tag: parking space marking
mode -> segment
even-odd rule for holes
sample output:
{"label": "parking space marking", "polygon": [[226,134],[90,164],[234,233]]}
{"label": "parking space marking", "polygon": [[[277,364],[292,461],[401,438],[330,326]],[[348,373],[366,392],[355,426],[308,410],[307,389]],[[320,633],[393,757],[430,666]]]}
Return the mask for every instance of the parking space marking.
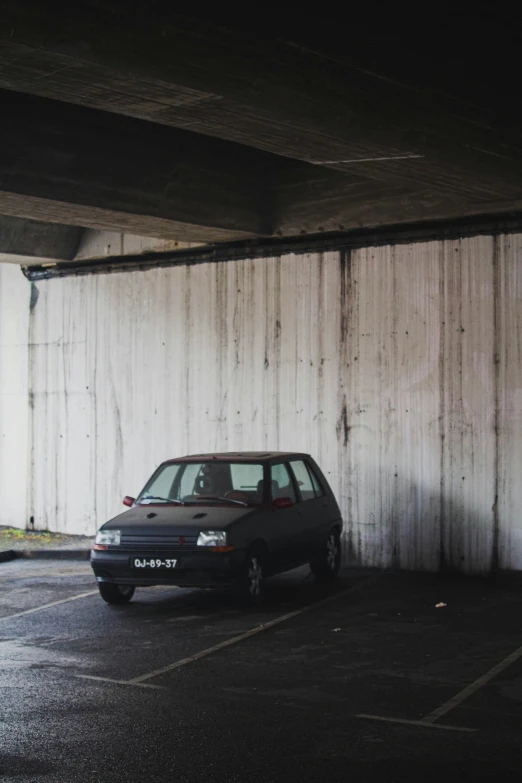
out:
{"label": "parking space marking", "polygon": [[516,661],[522,657],[522,645],[488,671],[439,707],[420,720],[410,720],[398,718],[390,718],[381,716],[365,714],[358,714],[354,717],[397,723],[409,724],[427,728],[443,729],[467,732],[473,732],[477,729],[450,726],[436,723],[438,719],[455,708],[489,682]]}
{"label": "parking space marking", "polygon": [[121,685],[133,685],[134,687],[138,687],[152,689],[166,689],[162,686],[158,686],[153,684],[141,684],[130,682],[132,681],[119,680],[97,676],[76,674],[77,675],[72,675],[77,678],[97,681],[113,683]]}
{"label": "parking space marking", "polygon": [[197,661],[214,653],[254,636],[295,617],[303,614],[319,606],[324,605],[344,595],[359,590],[378,580],[381,575],[376,575],[318,601],[257,626],[245,632],[195,654],[174,662],[162,668],[127,681],[131,685],[138,685],[146,681],[184,666]]}
{"label": "parking space marking", "polygon": [[411,720],[396,718],[392,718],[374,715],[364,714],[358,714],[354,717],[366,719],[376,720],[386,722],[404,724],[418,726],[425,728],[430,728],[464,732],[471,733],[477,731],[476,729],[464,727],[460,727],[440,724],[429,723],[426,719],[416,720]]}
{"label": "parking space marking", "polygon": [[522,657],[522,646],[521,646],[491,669],[473,682],[453,697],[423,719],[427,723],[431,723],[437,720],[463,702],[491,680],[517,660]]}
{"label": "parking space marking", "polygon": [[9,620],[17,618],[22,616],[39,612],[52,607],[98,594],[98,590],[95,590],[73,596],[65,599],[61,599],[47,604],[36,607],[16,613],[11,614],[0,618],[0,623]]}

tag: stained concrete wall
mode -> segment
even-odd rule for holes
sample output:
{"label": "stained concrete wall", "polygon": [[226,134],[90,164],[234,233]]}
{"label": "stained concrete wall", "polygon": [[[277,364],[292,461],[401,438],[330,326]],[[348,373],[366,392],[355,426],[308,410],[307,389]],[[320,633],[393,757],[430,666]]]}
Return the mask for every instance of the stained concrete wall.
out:
{"label": "stained concrete wall", "polygon": [[[13,268],[2,268],[4,320],[18,325],[1,354],[2,466],[19,440],[15,417],[26,436],[28,469],[0,475],[0,497],[12,493],[9,522],[21,525],[33,514],[38,528],[87,534],[121,509],[120,497],[137,492],[154,467],[165,458],[197,451],[253,449],[303,450],[312,453],[325,470],[339,498],[346,523],[346,545],[350,558],[367,565],[486,572],[493,568],[522,569],[522,481],[522,235],[509,235],[230,262],[39,282],[29,318],[29,286]],[[8,389],[17,388],[16,410]]]}
{"label": "stained concrete wall", "polygon": [[0,525],[26,526],[28,507],[27,487],[28,483],[29,429],[30,407],[31,403],[28,384],[28,368],[30,333],[31,286],[16,266],[0,263]]}

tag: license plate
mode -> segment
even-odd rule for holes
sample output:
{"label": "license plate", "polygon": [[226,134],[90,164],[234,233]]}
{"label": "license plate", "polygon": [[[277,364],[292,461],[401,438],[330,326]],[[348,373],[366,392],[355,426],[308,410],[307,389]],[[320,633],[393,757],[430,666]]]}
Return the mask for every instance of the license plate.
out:
{"label": "license plate", "polygon": [[151,570],[158,569],[174,569],[177,563],[177,559],[143,558],[132,558],[132,568],[137,569]]}

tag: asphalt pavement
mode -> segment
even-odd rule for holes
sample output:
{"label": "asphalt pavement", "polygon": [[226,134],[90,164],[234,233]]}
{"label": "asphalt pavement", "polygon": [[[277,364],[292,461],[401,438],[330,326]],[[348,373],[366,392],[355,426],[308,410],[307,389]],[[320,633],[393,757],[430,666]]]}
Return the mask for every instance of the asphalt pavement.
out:
{"label": "asphalt pavement", "polygon": [[226,592],[156,588],[138,590],[130,605],[118,608],[101,602],[87,563],[17,560],[0,565],[0,777],[2,781],[91,782],[192,781],[329,781],[432,782],[450,774],[452,781],[512,780],[519,778],[522,761],[522,594],[475,579],[443,579],[437,576],[346,571],[335,587],[316,586],[305,568],[271,580],[264,607],[246,611]]}

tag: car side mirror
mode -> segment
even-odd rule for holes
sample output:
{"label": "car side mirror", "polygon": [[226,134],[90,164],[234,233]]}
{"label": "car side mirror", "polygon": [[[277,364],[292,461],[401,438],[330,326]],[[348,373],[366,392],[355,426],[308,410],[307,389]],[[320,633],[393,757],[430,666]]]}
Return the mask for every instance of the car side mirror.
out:
{"label": "car side mirror", "polygon": [[289,508],[293,506],[293,500],[289,497],[281,497],[273,500],[273,504],[272,505],[274,510],[279,510]]}
{"label": "car side mirror", "polygon": [[133,498],[129,496],[125,496],[123,500],[123,505],[130,507],[132,507],[133,506],[135,502],[135,498]]}

